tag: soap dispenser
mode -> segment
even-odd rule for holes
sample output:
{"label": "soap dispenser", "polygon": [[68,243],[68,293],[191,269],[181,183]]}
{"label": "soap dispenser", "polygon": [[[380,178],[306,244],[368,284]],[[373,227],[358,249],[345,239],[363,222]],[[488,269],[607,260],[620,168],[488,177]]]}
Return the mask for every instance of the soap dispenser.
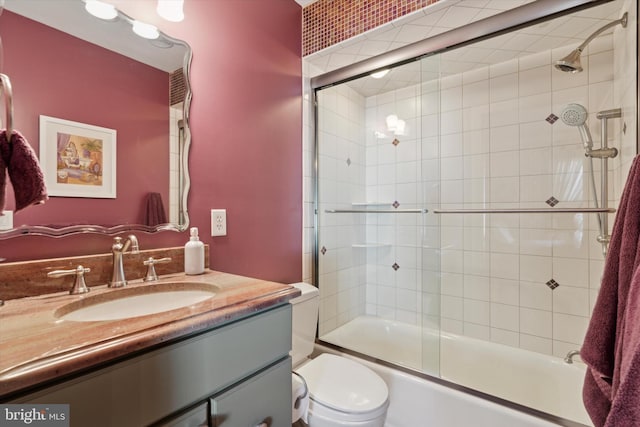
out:
{"label": "soap dispenser", "polygon": [[185,244],[184,257],[184,270],[187,275],[193,275],[202,274],[204,271],[204,244],[199,239],[197,226],[190,229],[190,240]]}

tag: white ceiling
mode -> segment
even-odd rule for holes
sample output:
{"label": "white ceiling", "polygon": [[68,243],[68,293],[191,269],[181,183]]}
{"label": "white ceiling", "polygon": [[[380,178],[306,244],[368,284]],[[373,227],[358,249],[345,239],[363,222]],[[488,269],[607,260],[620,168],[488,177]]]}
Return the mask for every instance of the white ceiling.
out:
{"label": "white ceiling", "polygon": [[[452,29],[527,3],[534,0],[440,0],[439,2],[380,27],[305,57],[305,62],[309,63],[310,75],[315,76],[373,57]],[[451,51],[440,56],[439,75],[455,74],[537,52],[559,48],[567,53],[583,41],[593,32],[606,23],[619,18],[621,14],[622,0],[610,3],[549,21]],[[365,97],[415,84],[425,76],[421,74],[420,63],[413,63],[393,70],[383,79],[364,78],[349,82],[350,86]]]}

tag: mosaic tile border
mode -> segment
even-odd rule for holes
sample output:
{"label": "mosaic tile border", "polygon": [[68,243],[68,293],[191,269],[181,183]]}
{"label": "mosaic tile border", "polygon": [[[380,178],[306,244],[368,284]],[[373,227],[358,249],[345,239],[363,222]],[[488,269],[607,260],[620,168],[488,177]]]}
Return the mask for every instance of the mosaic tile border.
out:
{"label": "mosaic tile border", "polygon": [[302,33],[303,57],[382,25],[403,16],[438,2],[438,0],[319,0],[303,8],[303,28]]}

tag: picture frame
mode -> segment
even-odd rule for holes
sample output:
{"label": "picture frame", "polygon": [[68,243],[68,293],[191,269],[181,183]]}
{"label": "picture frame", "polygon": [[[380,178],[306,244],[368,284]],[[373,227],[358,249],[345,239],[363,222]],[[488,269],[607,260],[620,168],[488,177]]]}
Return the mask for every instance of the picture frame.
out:
{"label": "picture frame", "polygon": [[48,116],[40,115],[40,121],[39,158],[49,196],[92,198],[116,198],[116,158],[117,134],[116,130]]}

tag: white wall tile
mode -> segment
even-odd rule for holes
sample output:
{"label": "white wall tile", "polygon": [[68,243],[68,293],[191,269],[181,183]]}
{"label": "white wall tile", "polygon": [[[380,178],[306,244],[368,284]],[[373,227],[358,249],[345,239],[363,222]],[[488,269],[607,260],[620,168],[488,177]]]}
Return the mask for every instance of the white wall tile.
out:
{"label": "white wall tile", "polygon": [[544,338],[552,338],[552,314],[550,311],[546,311],[524,308],[520,309],[520,332],[526,334]]}
{"label": "white wall tile", "polygon": [[520,282],[519,294],[520,296],[520,306],[539,310],[552,311],[552,292],[544,283]]}
{"label": "white wall tile", "polygon": [[506,304],[517,306],[519,305],[519,281],[504,279],[493,277],[490,279],[491,291],[491,301],[495,303]]}
{"label": "white wall tile", "polygon": [[553,315],[553,338],[562,341],[577,344],[581,344],[583,340],[589,321],[588,317],[582,317],[557,313]]}
{"label": "white wall tile", "polygon": [[553,290],[553,309],[554,313],[559,313],[587,317],[589,316],[589,292],[587,288],[581,288],[568,286],[561,285]]}
{"label": "white wall tile", "polygon": [[491,325],[493,328],[497,328],[505,330],[519,331],[519,308],[516,306],[493,303],[491,305]]}

